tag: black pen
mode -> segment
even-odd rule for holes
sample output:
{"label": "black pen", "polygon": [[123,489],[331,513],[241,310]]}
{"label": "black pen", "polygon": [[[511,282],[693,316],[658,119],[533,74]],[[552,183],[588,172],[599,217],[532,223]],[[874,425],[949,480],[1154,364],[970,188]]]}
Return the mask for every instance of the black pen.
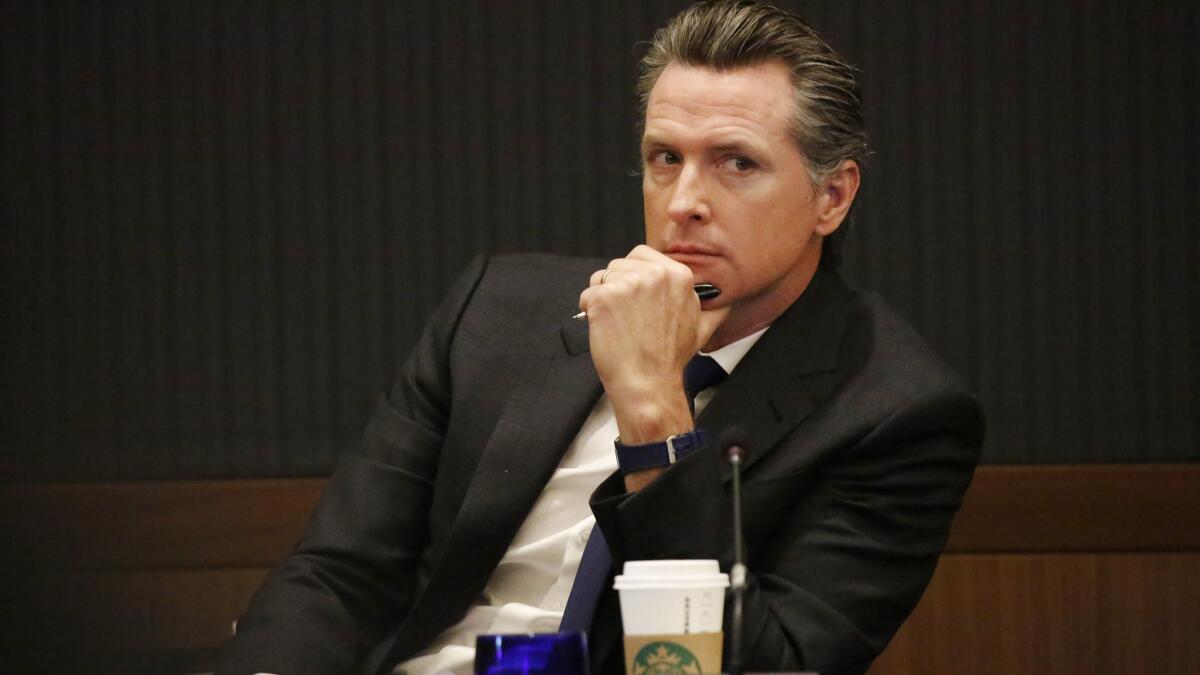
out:
{"label": "black pen", "polygon": [[[713,284],[708,283],[694,284],[694,291],[701,301],[718,297],[722,291]],[[571,317],[574,319],[586,319],[586,312],[581,312]]]}

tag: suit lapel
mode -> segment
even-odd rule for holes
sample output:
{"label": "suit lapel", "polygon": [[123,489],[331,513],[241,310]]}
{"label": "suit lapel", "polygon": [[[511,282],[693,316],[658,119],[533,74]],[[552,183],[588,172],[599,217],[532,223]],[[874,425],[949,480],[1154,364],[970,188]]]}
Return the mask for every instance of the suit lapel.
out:
{"label": "suit lapel", "polygon": [[446,558],[453,560],[462,555],[471,559],[468,578],[488,577],[546,484],[602,391],[589,355],[561,353],[549,358],[531,359],[522,380],[514,386],[510,399],[483,451],[446,547]]}
{"label": "suit lapel", "polygon": [[[747,454],[743,466],[745,471],[770,451],[782,437],[805,420],[836,383],[838,350],[850,305],[851,293],[835,273],[819,270],[802,296],[779,317],[718,389],[712,400],[697,419],[697,426],[715,432],[734,426],[741,427],[747,438]],[[722,476],[729,480],[728,466],[722,464]]]}
{"label": "suit lapel", "polygon": [[[602,391],[587,349],[587,321],[572,320],[561,327],[562,346],[552,354],[531,357],[522,376],[513,385],[511,395],[483,451],[448,540],[442,561],[398,633],[402,637],[387,651],[391,654],[405,653],[432,640],[447,620],[451,621],[481,595],[490,576]],[[393,661],[390,655],[375,664],[375,670]]]}

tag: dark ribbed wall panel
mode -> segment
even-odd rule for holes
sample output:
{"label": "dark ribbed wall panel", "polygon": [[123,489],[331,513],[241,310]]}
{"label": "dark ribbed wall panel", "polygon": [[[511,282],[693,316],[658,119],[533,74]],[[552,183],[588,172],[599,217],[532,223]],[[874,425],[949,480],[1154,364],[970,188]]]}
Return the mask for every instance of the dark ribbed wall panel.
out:
{"label": "dark ribbed wall panel", "polygon": [[[638,241],[641,217],[639,179],[632,175],[634,46],[683,3],[675,2],[252,2],[6,2],[0,19],[3,134],[3,477],[14,480],[320,474],[357,438],[374,395],[384,387],[449,282],[477,251],[539,250],[617,256]],[[895,2],[803,3],[799,8],[863,69],[875,155],[848,248],[847,277],[882,293],[909,315],[980,393],[989,411],[989,461],[1173,461],[1197,458],[1197,261],[1196,132],[1200,19],[1190,3]]]}
{"label": "dark ribbed wall panel", "polygon": [[1195,315],[1200,289],[1197,276],[1196,189],[1188,178],[1197,170],[1197,10],[1169,3],[1022,3],[975,3],[952,10],[928,4],[863,3],[859,5],[860,49],[877,155],[861,229],[851,246],[856,280],[883,291],[908,312],[981,393],[990,412],[988,459],[1002,461],[1086,460],[1115,461],[1197,458],[1197,330]]}

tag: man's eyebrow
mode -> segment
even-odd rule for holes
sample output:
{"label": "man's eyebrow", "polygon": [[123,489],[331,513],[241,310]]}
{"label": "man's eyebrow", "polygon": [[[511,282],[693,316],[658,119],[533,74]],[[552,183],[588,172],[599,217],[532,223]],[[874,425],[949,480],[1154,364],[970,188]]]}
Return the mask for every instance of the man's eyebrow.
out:
{"label": "man's eyebrow", "polygon": [[768,151],[768,146],[754,139],[740,138],[731,138],[715,142],[708,150],[715,154],[735,154],[739,153],[750,154],[762,154]]}
{"label": "man's eyebrow", "polygon": [[671,144],[667,141],[658,136],[648,133],[643,136],[640,146],[643,149],[654,147],[670,147]]}
{"label": "man's eyebrow", "polygon": [[[759,144],[741,139],[721,140],[706,149],[711,154],[727,154],[731,153],[760,154],[766,149]],[[659,136],[648,134],[642,138],[641,145],[642,150],[673,147],[669,141]]]}
{"label": "man's eyebrow", "polygon": [[715,145],[710,148],[711,152],[715,154],[742,153],[750,153],[755,152],[759,149],[755,145],[739,141],[727,141]]}

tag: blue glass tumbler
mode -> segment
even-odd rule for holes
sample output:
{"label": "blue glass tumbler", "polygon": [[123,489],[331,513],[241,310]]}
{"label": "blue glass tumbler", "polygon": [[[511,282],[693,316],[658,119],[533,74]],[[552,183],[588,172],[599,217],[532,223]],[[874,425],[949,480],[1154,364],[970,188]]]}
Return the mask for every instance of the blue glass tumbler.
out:
{"label": "blue glass tumbler", "polygon": [[475,675],[589,675],[588,656],[586,634],[582,632],[547,634],[477,635],[474,668]]}

